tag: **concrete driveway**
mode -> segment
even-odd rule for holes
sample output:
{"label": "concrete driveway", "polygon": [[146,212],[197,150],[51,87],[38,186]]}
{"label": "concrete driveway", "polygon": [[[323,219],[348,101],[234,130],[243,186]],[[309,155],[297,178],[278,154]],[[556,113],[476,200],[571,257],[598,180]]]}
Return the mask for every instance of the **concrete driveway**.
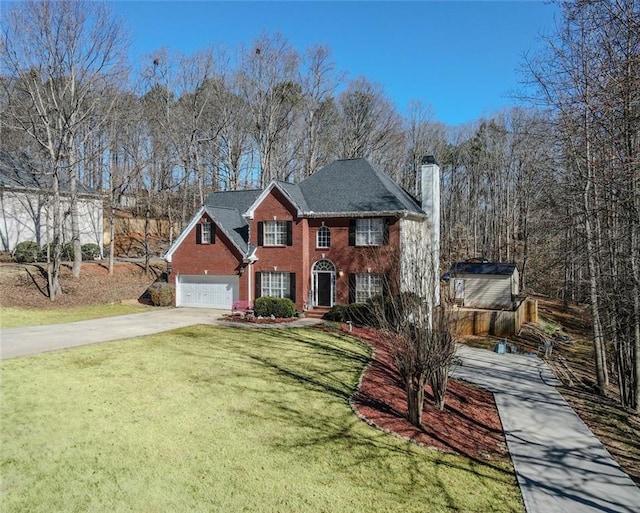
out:
{"label": "concrete driveway", "polygon": [[494,393],[496,401],[527,512],[532,513],[588,513],[592,512],[627,513],[640,513],[640,490],[624,472],[554,387],[560,384],[540,358],[523,355],[499,354],[479,349],[460,347],[458,353],[463,363],[454,372],[454,377],[478,384]]}
{"label": "concrete driveway", "polygon": [[229,311],[191,308],[173,308],[149,312],[60,324],[28,327],[1,329],[0,334],[0,359],[6,359],[79,346],[147,335],[197,324],[218,324],[218,319]]}

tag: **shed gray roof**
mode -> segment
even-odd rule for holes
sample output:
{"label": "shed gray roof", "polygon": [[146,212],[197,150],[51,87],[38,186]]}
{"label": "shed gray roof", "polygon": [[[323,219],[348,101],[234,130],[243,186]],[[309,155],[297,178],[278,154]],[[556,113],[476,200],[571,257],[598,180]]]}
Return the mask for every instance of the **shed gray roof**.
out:
{"label": "shed gray roof", "polygon": [[475,262],[455,262],[452,266],[448,274],[452,275],[467,274],[500,275],[512,275],[517,266],[516,264],[508,263]]}

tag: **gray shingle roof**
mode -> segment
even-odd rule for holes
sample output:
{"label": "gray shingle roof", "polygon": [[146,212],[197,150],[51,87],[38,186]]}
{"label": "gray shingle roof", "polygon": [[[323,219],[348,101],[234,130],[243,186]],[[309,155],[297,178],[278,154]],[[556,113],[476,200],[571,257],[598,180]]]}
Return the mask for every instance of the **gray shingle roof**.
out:
{"label": "gray shingle roof", "polygon": [[213,192],[208,195],[205,201],[205,205],[209,206],[231,208],[238,210],[240,213],[244,213],[255,201],[261,193],[263,191],[255,189],[257,190],[247,190],[231,191]]}
{"label": "gray shingle roof", "polygon": [[46,188],[50,186],[50,182],[45,175],[36,172],[30,160],[25,154],[17,154],[4,152],[0,152],[0,185],[5,187],[35,189],[42,188]]}
{"label": "gray shingle roof", "polygon": [[[8,188],[29,191],[50,191],[52,187],[52,177],[42,171],[42,165],[36,162],[25,153],[9,152],[2,151],[0,154],[0,186]],[[100,192],[87,188],[82,184],[78,184],[78,192],[82,194],[91,195],[98,195]],[[68,180],[62,177],[59,184],[61,193],[68,192],[70,188]]]}
{"label": "gray shingle roof", "polygon": [[233,208],[205,206],[205,211],[220,227],[238,248],[243,254],[247,254],[249,249],[248,239],[249,237],[249,225],[237,209]]}
{"label": "gray shingle roof", "polygon": [[306,200],[301,190],[299,185],[281,181],[277,181],[278,185],[283,188],[300,209],[304,212],[308,212],[309,208]]}
{"label": "gray shingle roof", "polygon": [[402,212],[424,213],[417,201],[386,175],[374,167],[365,159],[344,159],[335,161],[301,182],[299,187],[309,206],[309,211],[315,214],[328,213],[357,213]]}
{"label": "gray shingle roof", "polygon": [[[401,213],[406,212],[425,215],[418,202],[385,174],[374,167],[365,159],[346,159],[335,161],[298,184],[276,181],[277,185],[285,191],[305,216],[320,216],[324,214],[343,215],[373,215],[383,213],[388,214],[394,212]],[[243,215],[254,203],[263,191],[259,190],[243,190],[238,191],[213,192],[206,198],[205,209],[240,249],[247,254],[251,249],[248,242],[248,225]]]}
{"label": "gray shingle roof", "polygon": [[476,262],[455,262],[452,266],[448,274],[452,275],[463,274],[474,274],[497,275],[511,275],[516,268],[516,264],[506,263]]}

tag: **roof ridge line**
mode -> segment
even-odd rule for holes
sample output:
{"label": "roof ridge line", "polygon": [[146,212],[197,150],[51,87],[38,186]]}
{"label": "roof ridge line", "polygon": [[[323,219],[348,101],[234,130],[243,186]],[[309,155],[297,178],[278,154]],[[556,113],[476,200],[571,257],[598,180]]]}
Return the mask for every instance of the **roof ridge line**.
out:
{"label": "roof ridge line", "polygon": [[239,209],[237,208],[231,207],[219,206],[207,204],[205,203],[204,205],[205,207],[214,208],[220,209],[231,210],[239,212]]}
{"label": "roof ridge line", "polygon": [[[371,166],[376,174],[382,177],[381,181],[383,185],[388,191],[396,196],[407,209],[411,206],[407,204],[406,198],[402,195],[398,196],[397,192],[400,191],[408,195],[408,193],[398,184],[389,176],[383,171],[380,170],[366,159]],[[414,200],[416,205],[422,210],[422,205]],[[396,190],[391,190],[393,189],[389,186],[393,186]]]}

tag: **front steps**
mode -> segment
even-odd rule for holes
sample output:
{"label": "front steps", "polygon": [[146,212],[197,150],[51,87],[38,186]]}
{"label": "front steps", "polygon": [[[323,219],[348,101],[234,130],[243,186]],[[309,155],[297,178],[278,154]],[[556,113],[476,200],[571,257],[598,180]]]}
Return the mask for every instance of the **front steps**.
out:
{"label": "front steps", "polygon": [[305,312],[305,317],[308,318],[313,318],[320,319],[324,318],[324,315],[328,312],[330,308],[329,307],[325,307],[317,306],[312,309]]}

